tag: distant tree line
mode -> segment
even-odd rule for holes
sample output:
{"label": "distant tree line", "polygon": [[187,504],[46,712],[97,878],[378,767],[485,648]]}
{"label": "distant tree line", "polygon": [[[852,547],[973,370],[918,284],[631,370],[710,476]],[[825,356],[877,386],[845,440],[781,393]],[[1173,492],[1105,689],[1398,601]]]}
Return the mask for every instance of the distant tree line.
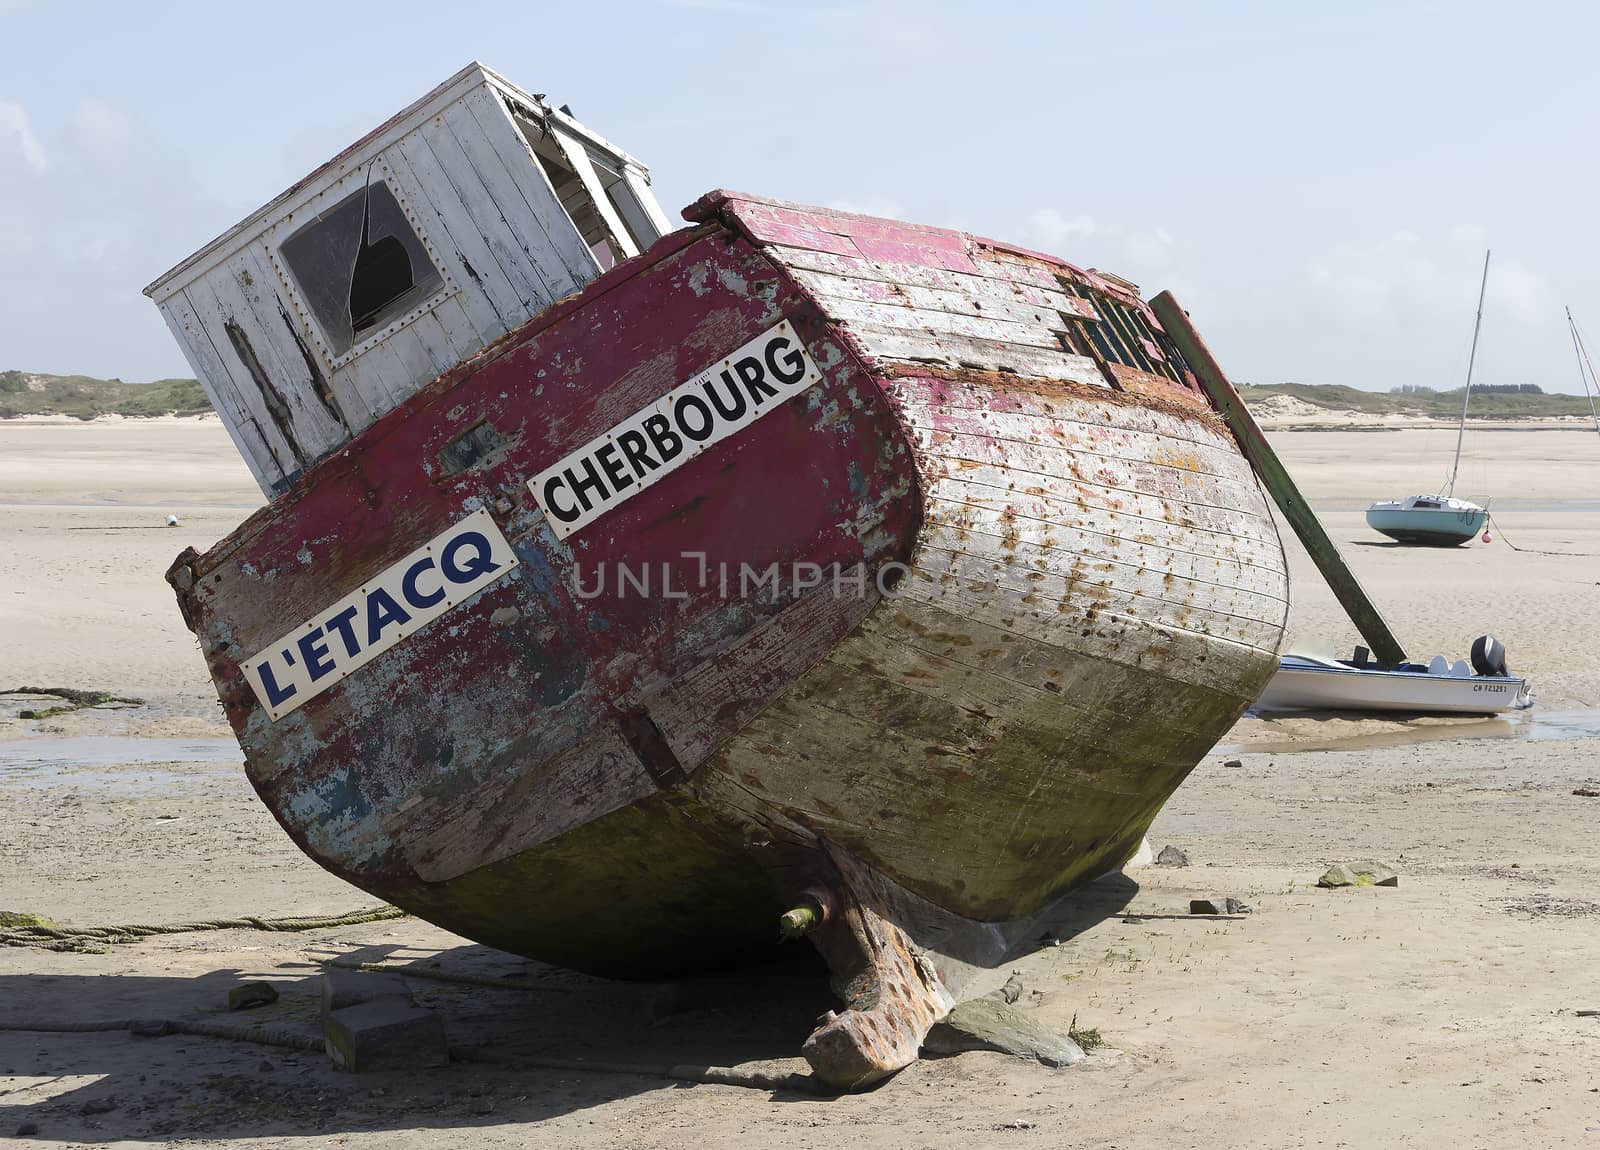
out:
{"label": "distant tree line", "polygon": [[[1541,395],[1545,394],[1538,384],[1476,384],[1473,388],[1474,392],[1501,394],[1524,394]],[[1435,395],[1439,393],[1436,389],[1421,385],[1402,384],[1391,388],[1389,393],[1401,395]]]}

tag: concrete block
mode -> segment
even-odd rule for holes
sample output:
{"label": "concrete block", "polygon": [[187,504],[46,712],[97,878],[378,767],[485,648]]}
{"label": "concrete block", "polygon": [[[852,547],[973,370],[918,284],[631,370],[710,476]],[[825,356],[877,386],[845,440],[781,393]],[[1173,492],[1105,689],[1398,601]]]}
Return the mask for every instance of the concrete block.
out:
{"label": "concrete block", "polygon": [[325,970],[322,979],[321,1011],[324,1018],[334,1011],[368,1002],[386,999],[401,999],[407,1002],[413,1001],[411,993],[402,976],[390,972],[364,971],[333,968]]}
{"label": "concrete block", "polygon": [[443,1020],[439,1015],[410,1003],[390,997],[334,1010],[324,1017],[323,1024],[326,1051],[337,1067],[352,1072],[419,1069],[446,1065],[449,1057]]}

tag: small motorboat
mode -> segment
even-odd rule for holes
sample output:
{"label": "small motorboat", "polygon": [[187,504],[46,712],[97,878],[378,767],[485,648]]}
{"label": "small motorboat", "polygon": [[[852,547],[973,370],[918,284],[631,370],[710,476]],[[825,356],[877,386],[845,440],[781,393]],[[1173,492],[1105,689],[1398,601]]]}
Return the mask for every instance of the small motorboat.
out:
{"label": "small motorboat", "polygon": [[1525,678],[1508,673],[1501,643],[1488,635],[1473,642],[1471,663],[1435,656],[1427,665],[1408,663],[1385,669],[1371,661],[1366,650],[1358,647],[1352,660],[1337,660],[1313,655],[1289,654],[1280,658],[1280,667],[1254,706],[1256,711],[1317,710],[1484,714],[1523,709],[1532,705],[1531,690]]}
{"label": "small motorboat", "polygon": [[1470,540],[1482,530],[1488,513],[1485,508],[1465,500],[1437,494],[1413,496],[1403,500],[1375,502],[1366,510],[1366,522],[1375,530],[1401,543],[1440,546],[1457,546]]}

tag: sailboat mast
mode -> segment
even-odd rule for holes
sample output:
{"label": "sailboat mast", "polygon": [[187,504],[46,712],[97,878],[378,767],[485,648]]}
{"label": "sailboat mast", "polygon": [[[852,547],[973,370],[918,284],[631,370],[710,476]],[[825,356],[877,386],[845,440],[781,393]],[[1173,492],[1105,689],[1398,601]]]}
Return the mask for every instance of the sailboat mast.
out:
{"label": "sailboat mast", "polygon": [[1486,250],[1485,258],[1468,368],[1462,411],[1454,460],[1448,485],[1445,493],[1447,498],[1453,496],[1453,490],[1459,468],[1459,463],[1463,440],[1475,358],[1481,324],[1490,256],[1491,252]]}
{"label": "sailboat mast", "polygon": [[[1565,309],[1576,351],[1579,357],[1580,374],[1591,408],[1591,415],[1594,420],[1597,432],[1600,432],[1600,411],[1596,405],[1596,396],[1600,391],[1600,378],[1595,377],[1594,370],[1569,307]],[[1592,379],[1595,385],[1592,391],[1590,386]],[[1587,365],[1587,374],[1584,373]]]}

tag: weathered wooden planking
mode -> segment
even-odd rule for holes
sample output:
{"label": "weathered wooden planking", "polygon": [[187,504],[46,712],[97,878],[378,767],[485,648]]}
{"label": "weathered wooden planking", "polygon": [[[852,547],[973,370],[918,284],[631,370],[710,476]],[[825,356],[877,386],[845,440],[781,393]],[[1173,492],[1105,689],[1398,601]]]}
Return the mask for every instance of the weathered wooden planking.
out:
{"label": "weathered wooden planking", "polygon": [[248,253],[242,253],[207,277],[205,284],[215,300],[223,323],[223,334],[236,366],[242,369],[251,389],[259,393],[265,408],[302,466],[317,455],[323,444],[337,442],[338,434],[327,430],[332,420],[313,397],[308,404],[306,397],[288,384],[285,368],[269,330],[258,320],[250,299],[246,299],[240,278],[250,276]]}
{"label": "weathered wooden planking", "polygon": [[[775,249],[776,258],[794,266],[796,278],[811,290],[832,316],[848,324],[865,353],[874,357],[1008,371],[1043,379],[1063,379],[1104,387],[1107,382],[1092,359],[1065,351],[1059,332],[1082,310],[1061,292],[1054,292],[1059,309],[1018,305],[1019,294],[1007,284],[940,266],[931,267],[892,259],[877,260],[788,246]],[[985,301],[993,303],[993,314],[984,312]]]}
{"label": "weathered wooden planking", "polygon": [[[782,248],[782,259],[799,272],[806,273],[803,281],[825,294],[870,299],[883,290],[902,290],[911,302],[966,312],[970,301],[1019,311],[1024,305],[1087,321],[1102,319],[1092,300],[1063,291],[1059,276],[1069,274],[1064,267],[1058,273],[1034,268],[1019,273],[1014,263],[980,259],[971,273],[913,264],[880,261],[801,248]],[[1071,278],[1082,278],[1085,288],[1095,280],[1072,271]],[[913,293],[929,293],[918,300]],[[1027,318],[1026,312],[1014,318]]]}
{"label": "weathered wooden planking", "polygon": [[431,150],[420,135],[411,135],[385,153],[385,161],[402,195],[408,200],[458,286],[462,289],[456,298],[481,346],[489,344],[509,330],[522,316],[522,303],[449,183]]}
{"label": "weathered wooden planking", "polygon": [[827,308],[832,318],[855,327],[886,328],[907,332],[944,334],[1061,352],[1061,343],[1054,331],[1065,325],[1052,314],[1053,326],[1046,322],[1031,323],[997,316],[972,315],[943,310],[922,308],[908,303],[865,302],[828,296]]}
{"label": "weathered wooden planking", "polygon": [[862,324],[850,324],[848,329],[865,355],[874,361],[899,361],[1006,372],[1046,380],[1068,380],[1090,385],[1105,385],[1096,365],[1087,357],[1035,347],[946,333],[932,333]]}
{"label": "weathered wooden planking", "polygon": [[[1078,507],[1075,518],[1101,510],[1100,520],[1118,521],[1146,520],[1170,542],[1176,542],[1169,529],[1198,530],[1275,546],[1275,530],[1268,518],[1245,511],[1227,499],[1226,480],[1207,473],[1120,460],[1116,457],[1076,451],[1069,446],[1001,441],[951,429],[929,430],[911,426],[927,449],[921,460],[925,476],[957,475],[979,488],[964,497],[969,500],[1018,507],[1035,497],[1049,503]],[[1192,549],[1205,551],[1214,542],[1201,538]],[[1058,455],[1068,461],[1057,465]]]}
{"label": "weathered wooden planking", "polygon": [[411,335],[421,344],[433,366],[435,376],[449,369],[475,352],[479,346],[476,335],[458,299],[454,297],[443,301],[434,309],[418,317],[409,327]]}
{"label": "weathered wooden planking", "polygon": [[[193,287],[203,324],[191,334],[181,322],[174,326],[198,373],[230,359],[221,331],[206,331],[212,310],[204,297],[223,299],[251,349],[242,359],[259,366],[262,381],[234,374],[233,385],[264,389],[261,404],[239,395],[240,418],[279,417],[283,441],[239,431],[240,449],[262,452],[251,464],[269,494],[304,463],[326,455],[425,383],[588,283],[601,271],[529,147],[510,109],[539,131],[555,116],[575,145],[603,165],[617,189],[609,194],[588,164],[586,181],[572,184],[573,210],[583,210],[592,194],[595,210],[615,227],[619,252],[637,251],[627,228],[636,228],[640,243],[653,241],[669,228],[649,191],[647,174],[640,163],[541,101],[474,63],[445,82],[150,285],[146,292],[162,307]],[[275,249],[289,234],[376,175],[388,182],[447,282],[442,291],[341,354],[334,354]],[[191,340],[204,332],[213,346],[210,352]],[[630,212],[627,227],[618,221],[617,204]],[[256,275],[252,261],[271,268],[271,275]],[[285,451],[297,459],[280,465]]]}
{"label": "weathered wooden planking", "polygon": [[[422,882],[445,882],[515,855],[657,792],[660,788],[614,725],[603,725],[565,751],[554,754],[513,744],[496,759],[499,769],[486,771],[477,786],[447,798],[429,795],[391,821],[393,839]],[[539,818],[528,818],[531,808],[538,808]]]}
{"label": "weathered wooden planking", "polygon": [[1043,421],[1053,429],[1048,438],[1059,443],[1061,436],[1076,437],[1108,433],[1113,426],[1120,434],[1135,433],[1160,437],[1169,453],[1196,448],[1218,460],[1230,455],[1234,457],[1227,469],[1233,473],[1240,470],[1236,452],[1229,450],[1230,439],[1209,410],[1199,412],[1185,399],[1182,413],[1174,412],[1165,395],[1150,395],[1159,405],[1121,408],[1113,425],[1093,392],[1086,394],[1078,387],[1011,389],[967,372],[957,388],[945,380],[921,375],[914,367],[903,367],[895,377],[884,381],[885,390],[905,409],[931,413],[942,418],[967,418],[972,413],[1016,413]]}
{"label": "weathered wooden planking", "polygon": [[[419,131],[473,227],[483,238],[493,258],[516,292],[517,304],[512,314],[518,317],[516,323],[537,312],[552,299],[539,270],[528,263],[520,238],[506,217],[505,209],[495,198],[486,181],[497,178],[492,169],[480,170],[475,166],[460,139],[463,135],[471,145],[494,154],[474,120],[464,112],[448,121],[442,116]],[[497,179],[505,181],[503,171]]]}
{"label": "weathered wooden planking", "polygon": [[218,413],[232,441],[261,489],[269,493],[287,474],[262,430],[251,417],[185,293],[180,292],[168,298],[162,309],[164,319],[175,337],[187,350],[192,362],[196,365],[199,382]]}
{"label": "weathered wooden planking", "polygon": [[445,112],[445,120],[489,189],[518,240],[525,261],[536,270],[547,294],[533,312],[576,290],[599,274],[600,268],[564,210],[540,167],[536,163],[501,100],[484,90],[468,94],[460,105]]}
{"label": "weathered wooden planking", "polygon": [[370,350],[389,359],[382,372],[385,379],[393,382],[394,403],[398,403],[423,385],[454,365],[454,360],[439,361],[431,354],[429,343],[420,337],[414,321],[398,329]]}
{"label": "weathered wooden planking", "polygon": [[999,520],[1015,520],[1003,534],[1036,533],[1040,543],[1047,546],[1070,538],[1067,532],[1096,535],[1136,554],[1167,552],[1174,556],[1188,555],[1196,570],[1214,567],[1226,571],[1237,565],[1278,573],[1282,566],[1275,561],[1279,543],[1270,526],[1235,509],[1187,507],[1176,513],[1169,504],[1155,496],[1139,496],[1139,509],[1130,508],[1128,497],[1111,497],[1107,491],[1060,478],[1041,476],[1021,487],[1016,474],[1005,467],[984,466],[943,471],[923,470],[925,491],[937,492],[938,505],[929,508],[928,517],[957,529],[980,527]]}
{"label": "weathered wooden planking", "polygon": [[624,193],[616,196],[618,208],[629,228],[639,238],[641,246],[646,248],[676,227],[662,211],[650,189],[648,173],[633,163],[623,163],[621,170]]}
{"label": "weathered wooden planking", "polygon": [[1168,532],[1159,543],[1150,532],[1128,530],[1128,524],[1105,515],[1075,513],[1073,506],[1035,501],[993,499],[984,503],[955,479],[931,485],[926,520],[930,540],[936,526],[949,547],[973,534],[992,537],[989,546],[1006,545],[1021,559],[1040,572],[1057,572],[1075,556],[1091,556],[1136,570],[1153,571],[1202,586],[1243,587],[1283,600],[1286,588],[1281,570],[1270,563],[1269,546],[1232,546],[1219,539],[1213,553],[1201,553],[1185,546],[1181,531]]}
{"label": "weathered wooden planking", "polygon": [[1196,616],[1189,625],[1171,624],[1154,613],[1149,619],[1120,609],[1109,591],[1104,607],[1067,613],[1026,600],[1026,593],[1001,587],[972,593],[965,602],[952,598],[940,575],[915,569],[902,586],[900,599],[919,603],[975,625],[980,623],[1011,636],[1009,643],[1036,643],[1103,663],[1146,670],[1177,682],[1213,684],[1219,691],[1235,690],[1240,679],[1214,678],[1228,648],[1237,648],[1244,676],[1260,678],[1261,659],[1274,658],[1283,627],[1263,625],[1246,639],[1210,632],[1207,620]]}
{"label": "weathered wooden planking", "polygon": [[[927,486],[946,476],[960,475],[969,487],[965,494],[949,493],[951,500],[1006,508],[1052,521],[1071,519],[1094,528],[1208,555],[1262,555],[1269,566],[1279,544],[1274,525],[1264,517],[1242,509],[1158,491],[1148,492],[1058,473],[1052,464],[1030,472],[1015,461],[980,460],[957,454],[924,449],[918,458]],[[1193,538],[1182,542],[1182,533],[1192,533]],[[1229,541],[1237,541],[1245,550],[1237,550]]]}
{"label": "weathered wooden planking", "polygon": [[[1160,515],[1177,523],[1193,507],[1202,521],[1210,510],[1232,510],[1241,496],[1255,501],[1260,497],[1241,482],[1226,477],[1104,456],[1079,455],[1062,448],[994,438],[955,429],[911,427],[926,456],[939,458],[958,471],[963,463],[977,466],[990,465],[1016,473],[1023,488],[1054,476],[1111,492],[1104,505],[1119,512],[1121,498],[1143,502],[1153,497],[1160,502]],[[1222,530],[1238,529],[1257,538],[1266,538],[1273,529],[1268,518],[1258,515],[1255,528],[1235,515],[1221,525]]]}
{"label": "weathered wooden planking", "polygon": [[[1187,579],[1167,571],[1126,563],[1087,551],[1069,555],[1055,549],[1044,550],[1020,541],[1007,547],[1005,537],[970,531],[962,538],[935,526],[925,531],[913,560],[912,591],[918,598],[954,596],[985,597],[988,605],[1009,615],[1025,610],[1040,637],[1058,637],[1056,627],[1081,628],[1107,613],[1152,624],[1212,636],[1267,649],[1280,633],[1288,604],[1284,598],[1245,589]],[[1043,556],[1053,561],[1049,572],[1028,561]]]}
{"label": "weathered wooden planking", "polygon": [[[854,276],[805,269],[797,258],[789,268],[795,279],[818,297],[855,303],[893,305],[964,316],[1005,319],[1037,328],[1045,326],[1058,330],[1074,320],[1085,318],[1076,314],[1076,308],[1066,312],[1041,298],[1046,292],[1024,293],[1020,288],[979,277],[947,273],[956,285],[952,287],[925,287],[894,280],[891,265],[872,265],[885,278]],[[1088,305],[1088,301],[1062,295],[1060,304]],[[819,253],[802,253],[808,257]]]}
{"label": "weathered wooden planking", "polygon": [[[1275,530],[1268,519],[1243,512],[1228,499],[1227,480],[1212,475],[1076,452],[1068,448],[996,440],[957,431],[924,432],[928,446],[925,465],[941,464],[942,473],[961,476],[990,490],[967,493],[966,500],[1016,506],[1030,494],[1061,503],[1103,507],[1112,520],[1127,515],[1189,528],[1202,523],[1210,530],[1271,545]],[[1064,457],[1069,461],[1058,468],[1055,458]]]}
{"label": "weathered wooden planking", "polygon": [[[1211,741],[1210,729],[1236,714],[1242,703],[1211,688],[1059,648],[900,597],[885,603],[864,626],[717,755],[693,784],[697,794],[760,825],[777,813],[831,839],[941,906],[983,919],[1014,918],[1065,885],[1104,871],[1129,855],[1161,803]],[[885,628],[912,637],[919,631],[945,637],[972,662],[962,665],[898,649],[898,664],[886,657]],[[1050,667],[1049,688],[1021,692],[988,670],[1021,652]],[[1247,681],[1259,682],[1266,660],[1251,652]],[[1219,656],[1216,669],[1222,682],[1234,679]],[[994,705],[967,705],[977,689]],[[1218,641],[1175,637],[1179,646]],[[929,826],[939,827],[930,851]]]}
{"label": "weathered wooden planking", "polygon": [[298,334],[290,304],[279,292],[277,274],[254,248],[244,248],[225,264],[229,279],[211,276],[220,298],[227,300],[269,379],[263,385],[278,389],[291,410],[293,434],[312,458],[330,452],[372,421],[372,411],[358,396],[335,380],[331,385],[313,351]]}
{"label": "weathered wooden planking", "polygon": [[303,447],[293,438],[289,414],[280,397],[260,391],[255,379],[227,334],[228,325],[235,323],[234,311],[219,298],[215,285],[230,282],[225,269],[188,286],[183,293],[233,387],[243,412],[260,430],[268,445],[272,460],[279,473],[273,480],[276,490],[293,474],[303,468],[310,458]]}
{"label": "weathered wooden planking", "polygon": [[873,573],[858,565],[845,573],[841,583],[864,588],[860,597],[838,596],[831,581],[798,599],[736,639],[662,692],[650,705],[649,714],[685,771],[692,773],[718,745],[767,706],[797,672],[820,662],[870,611],[878,600]]}
{"label": "weathered wooden planking", "polygon": [[1079,404],[1069,413],[939,402],[908,401],[901,406],[911,425],[936,430],[958,430],[965,427],[993,439],[1069,450],[1078,456],[1112,458],[1203,474],[1254,487],[1253,473],[1239,465],[1238,454],[1220,439],[1184,434],[1179,437],[1168,436],[1165,431],[1106,424],[1103,416]]}
{"label": "weathered wooden planking", "polygon": [[[1022,640],[1011,633],[961,622],[943,605],[901,595],[869,617],[835,654],[841,662],[853,659],[862,668],[880,672],[915,689],[963,702],[978,701],[979,709],[1002,715],[1010,704],[1032,707],[1050,704],[1086,718],[1096,715],[1098,640],[1085,647],[1068,649]],[[1168,681],[1182,676],[1193,659],[1172,661],[1175,649],[1207,654],[1210,671],[1196,682],[1225,695],[1260,690],[1254,684],[1263,679],[1261,658],[1246,648],[1197,643],[1147,629],[1142,641],[1122,654],[1122,662]],[[1101,738],[1120,744],[1127,736],[1112,724],[1092,725],[1073,720],[1082,739],[1097,730]],[[1185,726],[1187,717],[1173,709],[1170,721]]]}
{"label": "weathered wooden planking", "polygon": [[884,262],[908,264],[953,271],[975,271],[966,236],[947,230],[818,209],[777,204],[770,201],[737,200],[734,208],[740,224],[754,239],[768,245],[799,248]]}
{"label": "weathered wooden planking", "polygon": [[397,378],[398,364],[388,356],[384,342],[380,342],[345,362],[335,373],[344,382],[374,411],[381,412],[392,408],[400,393],[400,386]]}
{"label": "weathered wooden planking", "polygon": [[582,141],[570,136],[558,126],[551,123],[551,137],[567,163],[571,167],[585,191],[591,204],[605,227],[614,249],[620,259],[639,255],[639,245],[629,233],[605,189]]}

